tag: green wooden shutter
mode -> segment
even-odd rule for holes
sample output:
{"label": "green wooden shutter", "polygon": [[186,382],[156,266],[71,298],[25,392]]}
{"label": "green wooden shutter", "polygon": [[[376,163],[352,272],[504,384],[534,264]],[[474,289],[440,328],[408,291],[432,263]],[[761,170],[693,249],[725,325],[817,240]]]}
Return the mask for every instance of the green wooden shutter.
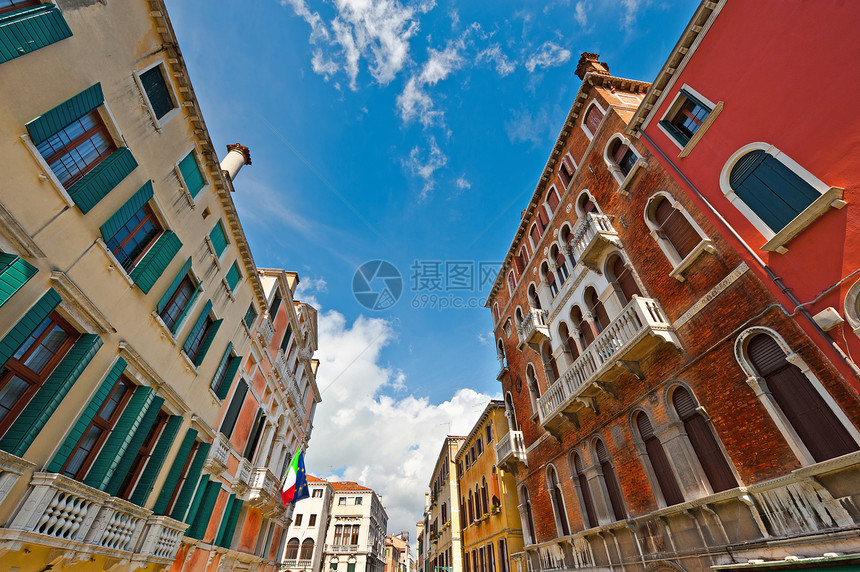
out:
{"label": "green wooden shutter", "polygon": [[61,299],[58,293],[50,288],[30,309],[0,341],[0,365],[5,365],[20,347],[59,304]]}
{"label": "green wooden shutter", "polygon": [[686,145],[689,141],[689,137],[683,132],[678,129],[671,121],[667,120],[660,120],[658,124],[668,131],[681,145]]}
{"label": "green wooden shutter", "polygon": [[[203,499],[207,486],[210,481],[209,477],[203,473],[197,480],[194,490],[193,498],[189,506],[185,512],[179,514],[175,517],[171,516],[188,524],[192,524],[197,511]],[[187,536],[188,530],[187,528],[185,535]]]}
{"label": "green wooden shutter", "polygon": [[237,527],[238,520],[244,503],[238,499],[234,499],[234,502],[231,508],[231,512],[228,518],[227,526],[225,528],[223,536],[219,545],[225,548],[230,548],[234,534]]}
{"label": "green wooden shutter", "polygon": [[224,509],[219,528],[214,539],[213,544],[223,547],[223,540],[229,523],[233,508],[233,506],[236,501],[234,494],[229,494]]}
{"label": "green wooden shutter", "polygon": [[0,253],[0,307],[4,304],[27,282],[38,273],[38,269],[17,256],[9,253]]}
{"label": "green wooden shutter", "polygon": [[249,307],[245,314],[244,318],[244,322],[246,326],[250,329],[253,325],[258,315],[253,303],[253,301],[249,306]]}
{"label": "green wooden shutter", "polygon": [[169,451],[174,442],[182,423],[182,416],[172,415],[168,419],[144,469],[136,486],[129,500],[139,506],[144,506],[152,490]]}
{"label": "green wooden shutter", "polygon": [[228,345],[215,371],[215,373],[210,384],[210,386],[217,394],[220,389],[217,385],[219,381],[219,373],[224,367],[224,372],[226,375],[226,370],[230,358],[230,354],[233,348],[232,342],[228,342]]}
{"label": "green wooden shutter", "polygon": [[0,64],[72,36],[71,31],[58,8],[51,3],[44,3],[8,13],[0,17]]}
{"label": "green wooden shutter", "polygon": [[227,366],[227,369],[223,383],[216,393],[219,399],[223,400],[229,392],[231,386],[242,360],[242,356],[232,356]]}
{"label": "green wooden shutter", "polygon": [[206,303],[202,311],[186,339],[183,346],[183,350],[188,355],[191,345],[191,343],[205,323],[205,321],[209,314],[212,308],[212,303],[210,299]]}
{"label": "green wooden shutter", "polygon": [[118,358],[109,372],[81,414],[47,468],[48,472],[59,473],[95,416],[101,407],[125,369],[127,364],[123,358]]}
{"label": "green wooden shutter", "polygon": [[193,360],[194,366],[200,366],[204,360],[207,353],[224,319],[219,319],[214,321],[201,342],[200,346]]}
{"label": "green wooden shutter", "polygon": [[88,212],[136,168],[138,164],[127,147],[120,147],[115,150],[107,157],[100,162],[67,190],[69,194],[84,215]]}
{"label": "green wooden shutter", "polygon": [[205,181],[198,164],[193,151],[179,162],[179,168],[186,188],[192,197],[196,197],[199,192],[205,185]]}
{"label": "green wooden shutter", "polygon": [[164,310],[181,283],[191,269],[192,265],[192,260],[190,256],[175,277],[159,301],[157,307],[157,311],[160,315]]}
{"label": "green wooden shutter", "polygon": [[226,273],[226,280],[231,290],[235,291],[236,286],[240,279],[241,275],[238,267],[235,261],[231,266],[230,270]]}
{"label": "green wooden shutter", "polygon": [[155,514],[163,515],[175,488],[181,476],[181,473],[196,439],[198,432],[193,429],[188,429],[183,439],[176,457],[173,462],[160,492],[153,510]]}
{"label": "green wooden shutter", "polygon": [[139,415],[137,427],[132,430],[125,453],[123,454],[111,479],[104,490],[113,496],[117,496],[123,483],[127,476],[145,440],[155,423],[164,401],[162,397],[156,396],[148,407]]}
{"label": "green wooden shutter", "polygon": [[22,456],[52,415],[70,389],[102,345],[102,340],[96,334],[83,334],[75,343],[44,383],[0,441],[0,448],[16,456]]}
{"label": "green wooden shutter", "polygon": [[217,500],[221,487],[220,482],[216,481],[208,481],[206,485],[201,501],[194,514],[193,522],[186,533],[186,536],[200,540],[204,537],[210,520],[213,514],[213,510]]}
{"label": "green wooden shutter", "polygon": [[211,445],[207,443],[199,443],[195,456],[189,468],[187,476],[180,491],[170,515],[173,519],[185,521],[185,515],[198,484],[206,476],[201,477],[203,467]]}
{"label": "green wooden shutter", "polygon": [[235,424],[244,402],[248,387],[244,380],[240,380],[234,393],[229,406],[221,422],[220,432],[228,438],[230,438],[235,427]]}
{"label": "green wooden shutter", "polygon": [[130,276],[135,283],[144,293],[148,293],[182,246],[181,242],[173,231],[164,231],[156,242],[147,252],[131,272]]}
{"label": "green wooden shutter", "polygon": [[104,103],[104,99],[100,83],[96,84],[30,121],[25,126],[34,145],[38,145],[46,140],[73,122],[99,107]]}
{"label": "green wooden shutter", "polygon": [[215,251],[216,255],[220,256],[223,252],[227,245],[227,237],[222,222],[219,220],[215,225],[209,235],[211,241]]}
{"label": "green wooden shutter", "polygon": [[152,403],[155,396],[151,387],[137,386],[134,391],[119,419],[107,438],[83,481],[87,485],[106,491],[107,486],[116,471],[123,456],[128,449],[130,442],[144,415]]}
{"label": "green wooden shutter", "polygon": [[153,189],[151,181],[147,181],[144,185],[113,214],[100,228],[102,236],[105,242],[109,242],[123,226],[125,226],[132,218],[147,202],[153,198]]}
{"label": "green wooden shutter", "polygon": [[171,331],[175,335],[182,324],[184,319],[186,315],[190,310],[193,306],[202,288],[202,283],[198,283],[198,284],[185,307],[180,313]]}

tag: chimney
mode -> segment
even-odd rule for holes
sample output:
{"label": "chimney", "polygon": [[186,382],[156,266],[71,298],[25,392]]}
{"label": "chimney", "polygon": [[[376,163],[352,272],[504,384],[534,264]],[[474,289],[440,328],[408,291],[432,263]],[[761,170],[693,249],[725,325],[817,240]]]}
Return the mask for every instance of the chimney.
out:
{"label": "chimney", "polygon": [[228,153],[220,164],[220,168],[224,171],[232,183],[242,166],[246,165],[251,165],[251,159],[250,152],[248,148],[238,143],[227,145]]}
{"label": "chimney", "polygon": [[575,70],[575,73],[582,81],[587,73],[595,73],[603,75],[610,75],[608,64],[599,61],[599,54],[593,53],[583,52]]}

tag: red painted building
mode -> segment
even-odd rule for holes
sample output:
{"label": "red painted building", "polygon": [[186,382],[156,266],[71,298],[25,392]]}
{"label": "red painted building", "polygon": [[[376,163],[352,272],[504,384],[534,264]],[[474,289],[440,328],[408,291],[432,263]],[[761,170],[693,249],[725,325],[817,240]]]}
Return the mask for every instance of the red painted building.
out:
{"label": "red painted building", "polygon": [[[856,390],[860,391],[860,371],[851,356],[860,356],[860,245],[860,211],[856,205],[860,190],[860,159],[854,157],[852,140],[860,142],[860,118],[841,102],[841,94],[854,93],[860,86],[860,75],[852,69],[851,54],[860,53],[860,39],[853,29],[860,18],[860,6],[855,2],[810,2],[769,0],[757,2],[703,2],[659,74],[627,131],[651,151],[738,253]],[[827,47],[827,54],[810,46]]]}

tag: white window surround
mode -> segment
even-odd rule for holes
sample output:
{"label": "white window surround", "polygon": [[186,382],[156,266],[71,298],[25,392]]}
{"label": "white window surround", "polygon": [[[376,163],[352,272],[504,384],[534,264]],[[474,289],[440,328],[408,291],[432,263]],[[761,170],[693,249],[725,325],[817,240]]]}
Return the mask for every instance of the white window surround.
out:
{"label": "white window surround", "polygon": [[[572,183],[576,173],[578,167],[570,152],[566,152],[563,158],[559,163],[559,167],[557,172],[557,176],[561,184],[561,188],[566,191],[570,183]],[[571,174],[570,180],[568,185],[565,185],[563,180],[561,177],[561,165],[569,162],[568,166]]]}
{"label": "white window surround", "polygon": [[[644,414],[648,419],[652,426],[655,436],[659,432],[654,424],[654,416],[649,413],[644,407],[638,406],[631,411],[628,416],[628,423],[632,438],[632,443],[639,457],[658,507],[662,508],[668,506],[658,479],[647,451],[644,440],[642,438],[636,420],[638,413]],[[677,482],[677,475],[670,459],[666,455],[669,468]],[[663,446],[662,440],[657,437],[661,447]]]}
{"label": "white window surround", "polygon": [[[185,359],[187,363],[191,366],[196,375],[198,372],[198,367],[203,366],[195,366],[189,356],[185,352],[184,347],[180,347],[179,352]],[[206,315],[215,323],[219,318],[213,306]],[[198,295],[194,305],[195,307],[189,310],[186,314],[186,318],[192,314],[199,302],[204,297]],[[196,317],[195,322],[201,318],[202,314]],[[259,398],[257,402],[261,402]],[[249,388],[250,390],[250,383]]]}
{"label": "white window surround", "polygon": [[695,97],[702,103],[708,106],[710,109],[708,116],[704,119],[701,125],[687,143],[683,145],[666,129],[659,123],[662,121],[671,121],[687,99],[681,92],[680,89],[676,92],[671,104],[666,109],[666,111],[657,123],[657,127],[666,135],[668,139],[680,149],[679,158],[686,157],[704,135],[708,128],[712,125],[723,109],[723,102],[713,103],[687,84],[683,84],[681,88]]}
{"label": "white window surround", "polygon": [[[75,206],[75,202],[68,193],[64,186],[47,163],[28,134],[23,134],[19,137],[29,152],[31,153],[41,169],[43,173],[38,177],[41,182],[49,181],[65,203],[70,207]],[[124,137],[106,101],[104,101],[96,110],[103,121],[114,144],[117,149],[127,147]]]}
{"label": "white window surround", "polygon": [[[630,195],[626,189],[641,169],[648,166],[642,154],[631,144],[630,140],[620,133],[616,133],[608,140],[604,149],[603,158],[607,168],[613,176],[619,185],[617,192],[626,195]],[[637,160],[631,168],[629,173],[625,176],[618,165],[610,155],[609,150],[614,141],[619,141],[633,151],[637,158]]]}
{"label": "white window surround", "polygon": [[197,195],[207,192],[211,184],[206,171],[202,166],[204,165],[196,146],[192,146],[181,154],[181,159],[174,164],[174,171],[180,182],[180,188],[182,192],[192,209],[196,207],[196,201],[189,191],[179,168],[179,163],[187,157],[189,153],[193,153],[200,172],[204,180],[204,185]]}
{"label": "white window surround", "polygon": [[602,112],[601,125],[605,119],[607,115],[607,111],[599,104],[595,97],[585,108],[581,116],[580,125],[581,128],[586,135],[589,140],[593,139],[595,134],[588,129],[586,125],[586,119],[591,108],[593,106],[597,107]]}
{"label": "white window surround", "polygon": [[846,295],[844,303],[844,312],[846,320],[856,335],[860,336],[860,313],[858,313],[858,298],[860,298],[860,280],[858,280],[850,287]]}
{"label": "white window surround", "polygon": [[[181,107],[179,98],[174,87],[171,79],[171,75],[168,71],[165,60],[161,58],[139,70],[132,71],[136,83],[140,91],[149,113],[159,133],[165,124],[178,114]],[[147,94],[140,79],[140,75],[156,67],[160,65],[163,79],[174,104],[174,108],[167,113],[159,120],[156,116],[155,112],[152,107]]]}
{"label": "white window surround", "polygon": [[[744,146],[729,157],[720,173],[720,187],[725,197],[756,227],[766,240],[765,244],[761,246],[761,250],[772,251],[782,254],[787,252],[786,244],[831,208],[842,209],[847,203],[842,200],[844,189],[830,186],[820,180],[774,146],[764,142],[755,142]],[[729,180],[733,167],[745,154],[757,150],[762,150],[779,161],[822,195],[811,204],[793,220],[780,230],[774,231],[737,195],[731,187]]]}
{"label": "white window surround", "polygon": [[779,346],[785,355],[786,361],[799,368],[839,421],[845,428],[858,445],[860,445],[860,433],[812,371],[805,361],[793,350],[777,332],[769,328],[758,326],[743,331],[737,338],[734,349],[735,357],[747,378],[747,383],[761,402],[794,453],[803,466],[815,464],[816,462],[773,397],[763,378],[757,372],[748,357],[747,348],[749,340],[757,334],[769,335]]}
{"label": "white window surround", "polygon": [[[585,500],[579,483],[578,472],[576,469],[574,460],[575,456],[579,456],[583,466],[582,474],[585,476],[586,468],[584,460],[588,457],[576,448],[573,448],[568,455],[568,461],[570,473],[577,497],[580,509],[581,520],[585,529],[593,528],[599,526],[598,523],[587,522],[588,519]],[[593,506],[593,493],[591,500]]]}
{"label": "white window surround", "polygon": [[190,315],[195,312],[206,291],[199,276],[192,267],[190,271],[195,286],[200,288],[195,297],[191,302],[191,304],[180,321],[176,326],[176,333],[171,332],[158,313],[156,308],[151,314],[157,323],[163,330],[163,332],[172,343],[177,344],[182,331],[188,322]]}
{"label": "white window surround", "polygon": [[[658,191],[647,200],[643,216],[651,235],[673,267],[670,276],[682,282],[686,279],[683,274],[699,256],[706,252],[713,254],[717,251],[714,244],[683,206],[670,193],[663,191]],[[658,198],[664,198],[669,201],[673,208],[680,212],[700,237],[700,241],[687,256],[682,259],[671,243],[663,235],[657,224],[653,221],[651,211]]]}
{"label": "white window surround", "polygon": [[[563,515],[568,522],[567,513],[563,494],[561,495],[561,499],[562,506],[556,506],[556,500],[553,489],[552,480],[550,476],[551,471],[555,473],[556,480],[559,486],[561,486],[561,482],[558,475],[558,471],[552,463],[547,464],[545,475],[547,487],[547,492],[549,493],[551,504],[553,510],[555,523],[558,537],[562,536],[561,516]],[[569,522],[568,523],[568,529],[570,529]]]}

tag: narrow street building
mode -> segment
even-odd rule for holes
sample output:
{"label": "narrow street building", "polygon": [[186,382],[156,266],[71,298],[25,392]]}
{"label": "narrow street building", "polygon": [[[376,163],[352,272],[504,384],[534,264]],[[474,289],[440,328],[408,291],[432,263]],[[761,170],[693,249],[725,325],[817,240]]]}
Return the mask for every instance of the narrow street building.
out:
{"label": "narrow street building", "polygon": [[385,565],[385,544],[388,517],[380,497],[371,489],[350,481],[331,481],[333,493],[322,564],[325,570],[344,572],[383,572]]}
{"label": "narrow street building", "polygon": [[[488,301],[502,367],[498,378],[523,438],[527,468],[516,472],[526,563],[521,571],[572,569],[701,570],[763,560],[826,559],[858,554],[857,472],[860,467],[860,401],[838,368],[825,356],[740,255],[643,143],[624,133],[651,85],[614,76],[596,54],[584,53],[575,70],[582,83],[514,237]],[[778,396],[772,386],[781,385],[803,397],[806,410]],[[805,420],[828,424],[828,436],[810,429]],[[701,12],[714,3],[703,3],[688,30],[699,30]]]}
{"label": "narrow street building", "polygon": [[511,554],[522,554],[523,539],[519,513],[517,508],[516,483],[513,471],[517,470],[526,456],[520,439],[512,441],[504,401],[493,400],[487,405],[457,454],[456,459],[459,496],[459,524],[463,554],[463,572],[507,572],[516,568],[512,565]]}
{"label": "narrow street building", "polygon": [[427,523],[424,533],[429,534],[425,570],[432,572],[463,572],[460,521],[459,494],[455,459],[466,437],[449,435],[445,438],[435,465],[430,482],[429,507],[427,511]]}
{"label": "narrow street building", "polygon": [[323,555],[334,489],[329,482],[308,474],[307,479],[310,493],[310,497],[299,501],[296,505],[292,519],[286,534],[289,539],[286,543],[282,564],[285,569],[291,572],[320,572],[322,568]]}

